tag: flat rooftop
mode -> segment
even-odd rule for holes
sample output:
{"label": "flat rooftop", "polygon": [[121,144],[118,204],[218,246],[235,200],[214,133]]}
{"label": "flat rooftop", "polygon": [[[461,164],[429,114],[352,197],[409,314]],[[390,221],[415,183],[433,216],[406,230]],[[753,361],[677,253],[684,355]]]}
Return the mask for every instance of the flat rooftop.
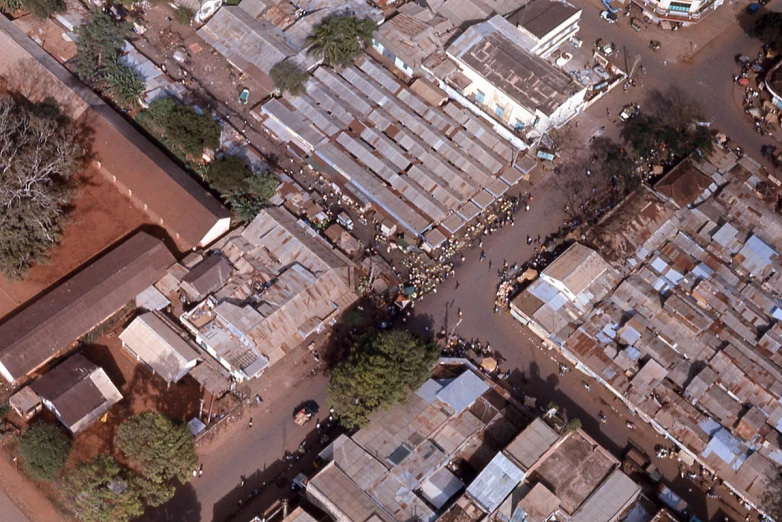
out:
{"label": "flat rooftop", "polygon": [[471,27],[448,48],[448,54],[464,64],[523,107],[531,111],[538,110],[549,116],[567,100],[585,88],[564,72],[528,51],[517,28],[500,16],[495,16],[489,20]]}
{"label": "flat rooftop", "polygon": [[537,467],[530,473],[533,478],[528,480],[541,482],[560,499],[560,505],[563,510],[572,515],[619,463],[603,449],[581,432],[577,431],[572,433]]}

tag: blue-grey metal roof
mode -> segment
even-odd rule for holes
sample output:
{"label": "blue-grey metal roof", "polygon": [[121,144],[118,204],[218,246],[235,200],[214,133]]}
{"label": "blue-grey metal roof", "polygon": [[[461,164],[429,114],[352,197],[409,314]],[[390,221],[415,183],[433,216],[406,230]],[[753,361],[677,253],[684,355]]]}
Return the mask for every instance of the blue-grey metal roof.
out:
{"label": "blue-grey metal roof", "polygon": [[495,510],[512,491],[525,477],[525,473],[501,453],[498,453],[467,489],[467,493],[480,508],[489,513]]}
{"label": "blue-grey metal roof", "polygon": [[433,379],[429,379],[415,392],[416,394],[430,404],[434,401],[436,397],[438,392],[443,389],[444,385]]}
{"label": "blue-grey metal roof", "polygon": [[749,238],[744,246],[738,253],[744,257],[740,264],[753,276],[757,275],[770,264],[773,257],[776,256],[776,251],[755,235]]}
{"label": "blue-grey metal roof", "polygon": [[740,466],[744,459],[741,457],[745,457],[746,447],[740,440],[735,437],[725,428],[722,428],[715,433],[702,453],[703,457],[709,457],[712,453],[716,455],[727,464],[732,464],[736,463]]}
{"label": "blue-grey metal roof", "polygon": [[477,375],[473,372],[468,370],[459,376],[437,393],[436,397],[449,405],[453,408],[456,415],[468,408],[474,401],[489,389],[489,386]]}
{"label": "blue-grey metal roof", "polygon": [[441,509],[452,497],[464,487],[464,484],[445,467],[442,467],[430,477],[421,484],[421,492],[423,497],[437,509]]}

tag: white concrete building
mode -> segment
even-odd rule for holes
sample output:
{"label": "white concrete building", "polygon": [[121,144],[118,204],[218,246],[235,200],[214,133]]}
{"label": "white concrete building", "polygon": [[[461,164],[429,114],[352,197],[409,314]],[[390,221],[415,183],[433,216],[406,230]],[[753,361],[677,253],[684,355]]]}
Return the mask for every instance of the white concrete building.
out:
{"label": "white concrete building", "polygon": [[535,138],[549,130],[563,125],[584,109],[587,88],[539,56],[533,49],[542,50],[558,38],[543,43],[525,34],[504,18],[498,15],[485,22],[472,26],[448,48],[447,55],[458,65],[458,72],[449,77],[449,81],[459,89],[462,94],[482,108],[489,115],[528,138]]}
{"label": "white concrete building", "polygon": [[576,35],[580,29],[579,24],[582,11],[566,1],[542,0],[533,0],[509,17],[508,21],[517,27],[522,34],[535,43],[529,50],[534,54],[544,57],[548,57],[570,38]]}
{"label": "white concrete building", "polygon": [[671,23],[681,23],[684,27],[692,25],[698,22],[712,12],[718,7],[723,4],[723,0],[632,0],[643,9],[644,13],[656,22]]}

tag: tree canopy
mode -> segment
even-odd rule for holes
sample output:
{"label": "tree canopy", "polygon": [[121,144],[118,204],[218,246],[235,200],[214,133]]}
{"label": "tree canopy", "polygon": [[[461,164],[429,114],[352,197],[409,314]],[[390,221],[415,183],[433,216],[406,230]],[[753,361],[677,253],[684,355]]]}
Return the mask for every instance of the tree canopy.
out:
{"label": "tree canopy", "polygon": [[71,448],[71,441],[68,436],[59,426],[39,421],[30,426],[21,437],[20,450],[24,467],[33,477],[43,480],[53,480],[60,473],[68,459]]}
{"label": "tree canopy", "polygon": [[662,160],[677,162],[699,149],[705,153],[710,153],[714,147],[713,132],[708,128],[697,124],[703,117],[695,104],[671,102],[667,104],[656,113],[640,114],[628,120],[625,124],[622,131],[623,138],[630,144],[638,155],[644,158],[656,155]]}
{"label": "tree canopy", "polygon": [[387,408],[397,402],[405,400],[410,389],[418,388],[428,378],[435,363],[439,356],[439,348],[406,331],[374,331],[365,335],[356,342],[346,360],[334,369],[328,388],[329,401],[344,426],[351,428],[363,427],[371,414],[381,408]]}
{"label": "tree canopy", "polygon": [[766,487],[761,499],[761,506],[772,519],[777,520],[782,519],[782,478],[778,474]]}
{"label": "tree canopy", "polygon": [[237,218],[243,222],[249,222],[269,204],[269,200],[275,193],[278,183],[276,177],[268,171],[258,172],[253,171],[241,157],[233,155],[227,155],[213,162],[209,166],[205,173],[205,178],[214,189],[218,191],[229,205],[233,208]]}
{"label": "tree canopy", "polygon": [[34,16],[43,19],[45,19],[58,12],[62,12],[67,9],[63,0],[0,0],[0,11],[10,13],[23,9],[28,11]]}
{"label": "tree canopy", "polygon": [[304,93],[304,83],[308,80],[309,74],[299,64],[292,60],[285,60],[274,65],[270,71],[270,76],[276,86],[282,93],[288,92],[292,95],[299,95]]}
{"label": "tree canopy", "polygon": [[170,98],[161,98],[152,102],[147,109],[140,114],[138,120],[141,124],[161,139],[170,150],[184,160],[189,156],[195,158],[200,158],[206,148],[216,149],[219,145],[219,139],[222,130],[220,124],[207,114],[199,114],[192,106],[180,105],[174,100]]}
{"label": "tree canopy", "polygon": [[362,54],[365,47],[371,45],[373,35],[377,28],[377,24],[370,19],[358,19],[352,15],[343,14],[329,17],[316,27],[308,40],[311,45],[309,52],[323,59],[330,66],[340,65],[346,67],[352,65],[354,59]]}
{"label": "tree canopy", "polygon": [[782,50],[782,13],[776,12],[767,12],[760,17],[756,22],[754,28],[754,32],[755,36],[764,42],[772,44],[779,50]]}
{"label": "tree canopy", "polygon": [[0,273],[14,279],[22,279],[33,264],[48,262],[50,249],[58,244],[61,238],[64,219],[70,205],[72,194],[72,180],[80,161],[81,151],[70,121],[62,115],[56,103],[51,99],[39,104],[21,104],[10,97],[0,97],[0,210]]}
{"label": "tree canopy", "polygon": [[133,34],[131,25],[127,22],[117,22],[103,10],[92,9],[88,22],[77,28],[77,51],[75,62],[77,75],[83,80],[92,84],[112,98],[117,105],[123,108],[133,108],[138,107],[145,89],[145,82],[140,72],[123,60],[122,55],[126,39]]}
{"label": "tree canopy", "polygon": [[197,463],[193,436],[186,424],[174,422],[161,414],[149,412],[132,416],[121,425],[115,439],[116,446],[125,456],[132,467],[136,469],[145,478],[155,483],[164,483],[176,478],[183,483],[188,481]]}
{"label": "tree canopy", "polygon": [[125,522],[141,515],[145,507],[141,499],[138,488],[135,487],[133,477],[128,473],[109,455],[102,454],[93,460],[80,464],[67,474],[63,483],[64,489],[69,496],[79,519],[88,522]]}
{"label": "tree canopy", "polygon": [[96,8],[91,10],[88,21],[77,28],[77,53],[74,60],[78,76],[85,81],[96,81],[108,63],[120,57],[124,47],[124,42],[132,33],[132,26],[126,22],[117,22],[108,14],[100,9]]}

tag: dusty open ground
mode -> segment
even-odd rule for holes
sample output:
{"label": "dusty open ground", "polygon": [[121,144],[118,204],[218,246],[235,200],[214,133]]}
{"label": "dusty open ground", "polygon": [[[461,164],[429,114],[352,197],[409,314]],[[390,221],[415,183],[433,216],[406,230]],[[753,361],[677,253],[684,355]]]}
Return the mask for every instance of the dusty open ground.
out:
{"label": "dusty open ground", "polygon": [[138,227],[149,222],[147,216],[132,205],[129,199],[120,194],[109,182],[93,169],[88,169],[79,181],[73,204],[73,211],[67,216],[68,221],[61,244],[51,251],[51,261],[45,265],[32,267],[27,278],[21,281],[12,281],[0,276],[0,320],[15,308],[27,302],[103,250]]}

